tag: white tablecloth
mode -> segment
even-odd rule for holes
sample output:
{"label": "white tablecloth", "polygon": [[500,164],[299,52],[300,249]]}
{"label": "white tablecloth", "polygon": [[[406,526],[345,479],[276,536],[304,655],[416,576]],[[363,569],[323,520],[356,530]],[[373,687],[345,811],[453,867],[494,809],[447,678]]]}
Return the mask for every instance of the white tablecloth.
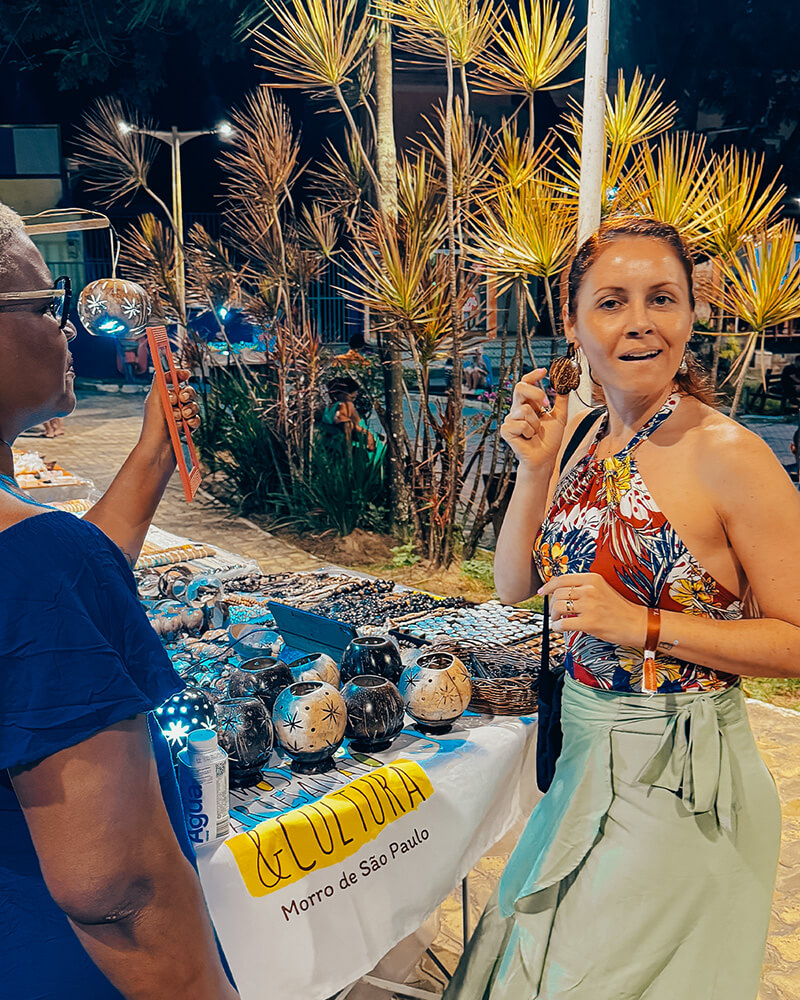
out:
{"label": "white tablecloth", "polygon": [[226,842],[199,850],[200,875],[213,918],[243,1000],[323,1000],[371,970],[392,947],[420,926],[483,855],[523,815],[527,815],[538,797],[535,782],[535,719],[465,716],[443,737],[424,737],[409,727],[387,752],[371,757],[339,753],[336,773],[307,777],[292,776],[284,764],[266,771],[263,786],[230,796],[235,830]]}

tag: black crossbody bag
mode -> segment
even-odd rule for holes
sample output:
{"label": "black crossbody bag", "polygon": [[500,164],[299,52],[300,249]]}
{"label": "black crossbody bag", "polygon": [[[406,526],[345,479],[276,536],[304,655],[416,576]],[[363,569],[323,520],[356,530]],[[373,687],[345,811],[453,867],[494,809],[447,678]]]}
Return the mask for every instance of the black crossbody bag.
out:
{"label": "black crossbody bag", "polygon": [[[562,747],[561,704],[565,673],[563,665],[556,670],[550,668],[549,597],[545,597],[540,666],[538,680],[538,725],[536,759],[537,785],[542,792],[546,792],[552,782],[558,757]],[[598,408],[588,413],[577,426],[562,455],[559,471],[560,475],[602,410]]]}

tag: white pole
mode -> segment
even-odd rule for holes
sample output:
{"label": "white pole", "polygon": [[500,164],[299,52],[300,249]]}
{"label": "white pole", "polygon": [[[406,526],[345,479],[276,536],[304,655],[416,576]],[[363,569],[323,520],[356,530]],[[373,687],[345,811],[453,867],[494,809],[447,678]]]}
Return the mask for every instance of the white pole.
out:
{"label": "white pole", "polygon": [[[605,118],[610,0],[588,0],[587,26],[580,181],[578,223],[578,246],[597,229],[601,219],[602,189],[606,153],[605,132]],[[591,384],[587,366],[584,362],[579,393],[588,403],[591,397]]]}

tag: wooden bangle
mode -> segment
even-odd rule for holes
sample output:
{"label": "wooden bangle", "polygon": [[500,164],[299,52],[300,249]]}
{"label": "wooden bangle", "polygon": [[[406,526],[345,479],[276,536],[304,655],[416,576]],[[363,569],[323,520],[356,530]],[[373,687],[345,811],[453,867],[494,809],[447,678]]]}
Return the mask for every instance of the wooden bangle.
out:
{"label": "wooden bangle", "polygon": [[656,608],[647,608],[647,628],[645,645],[644,647],[645,651],[656,652],[660,635],[661,619],[660,609]]}

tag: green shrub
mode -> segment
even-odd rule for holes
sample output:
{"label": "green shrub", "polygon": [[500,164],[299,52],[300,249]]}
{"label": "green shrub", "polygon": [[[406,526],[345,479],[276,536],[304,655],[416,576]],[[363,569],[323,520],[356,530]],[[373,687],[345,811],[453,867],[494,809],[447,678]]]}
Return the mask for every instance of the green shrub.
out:
{"label": "green shrub", "polygon": [[419,562],[421,558],[415,549],[414,540],[409,541],[391,548],[392,558],[387,566],[394,569],[414,566]]}
{"label": "green shrub", "polygon": [[388,495],[384,461],[376,462],[374,456],[359,444],[351,444],[343,433],[325,431],[317,433],[307,480],[295,484],[291,507],[285,514],[297,528],[309,530],[333,530],[340,535],[347,535],[357,528],[379,531],[388,530]]}

